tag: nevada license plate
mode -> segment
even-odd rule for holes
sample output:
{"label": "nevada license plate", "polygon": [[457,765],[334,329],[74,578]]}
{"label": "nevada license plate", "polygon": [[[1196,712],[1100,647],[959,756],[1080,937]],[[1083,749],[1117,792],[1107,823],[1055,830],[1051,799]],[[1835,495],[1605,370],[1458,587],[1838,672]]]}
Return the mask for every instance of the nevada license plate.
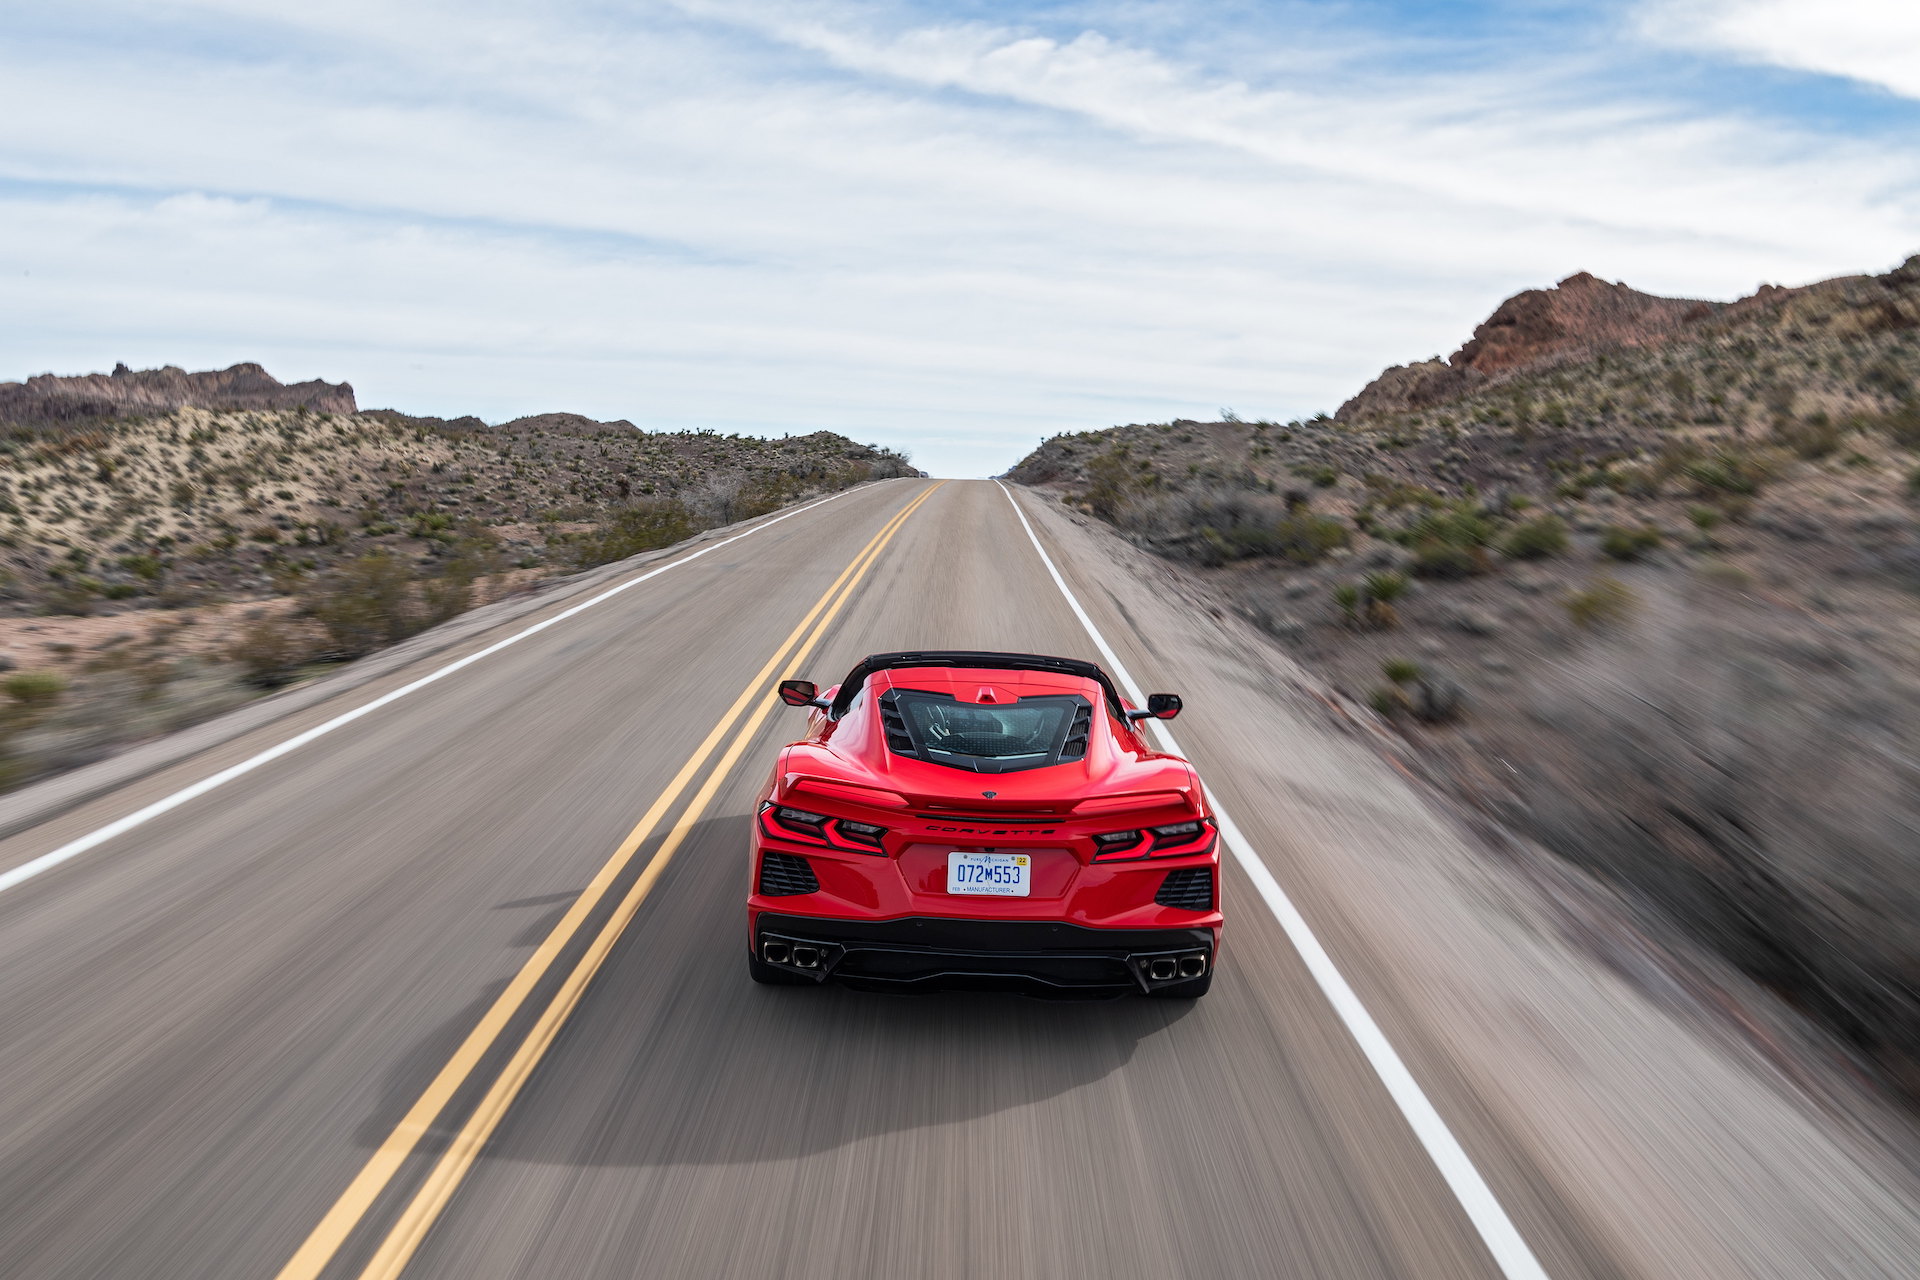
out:
{"label": "nevada license plate", "polygon": [[1031,885],[1031,856],[1024,854],[1005,854],[955,851],[949,854],[947,892],[959,895],[1029,896]]}

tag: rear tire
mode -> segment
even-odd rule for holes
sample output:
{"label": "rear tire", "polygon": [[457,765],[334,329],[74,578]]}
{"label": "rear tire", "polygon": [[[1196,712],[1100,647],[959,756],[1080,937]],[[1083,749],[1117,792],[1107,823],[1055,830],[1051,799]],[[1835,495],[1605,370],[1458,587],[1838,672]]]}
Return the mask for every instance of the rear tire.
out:
{"label": "rear tire", "polygon": [[1206,995],[1210,988],[1214,974],[1211,968],[1201,977],[1149,992],[1150,998],[1174,1000],[1196,999]]}
{"label": "rear tire", "polygon": [[750,951],[747,957],[748,972],[752,981],[758,984],[773,986],[805,986],[814,985],[812,980],[786,969],[762,961]]}

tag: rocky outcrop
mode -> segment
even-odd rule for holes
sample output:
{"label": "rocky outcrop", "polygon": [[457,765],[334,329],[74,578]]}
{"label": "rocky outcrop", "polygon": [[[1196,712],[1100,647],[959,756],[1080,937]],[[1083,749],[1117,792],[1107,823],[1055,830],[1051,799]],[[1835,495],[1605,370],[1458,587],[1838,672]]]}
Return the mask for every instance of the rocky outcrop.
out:
{"label": "rocky outcrop", "polygon": [[98,418],[133,417],[167,413],[184,407],[211,410],[306,409],[317,412],[352,414],[357,410],[352,386],[315,380],[283,385],[258,364],[241,363],[224,370],[190,373],[175,366],[135,371],[120,363],[112,373],[72,376],[40,375],[19,383],[0,383],[0,421],[39,423],[75,422]]}
{"label": "rocky outcrop", "polygon": [[1527,290],[1505,301],[1449,362],[1457,368],[1490,376],[1534,365],[1557,355],[1602,345],[1640,345],[1659,340],[1684,323],[1712,314],[1713,305],[1698,300],[1669,298],[1639,292],[1623,284],[1605,282],[1584,271],[1564,279],[1551,290]]}
{"label": "rocky outcrop", "polygon": [[[1343,421],[1433,406],[1453,399],[1506,376],[1608,346],[1642,346],[1662,342],[1683,329],[1721,313],[1728,304],[1652,295],[1581,272],[1562,280],[1551,289],[1526,290],[1504,301],[1450,359],[1390,368],[1340,407],[1335,416]],[[1758,293],[1732,306],[1773,306],[1797,291],[1764,285]]]}

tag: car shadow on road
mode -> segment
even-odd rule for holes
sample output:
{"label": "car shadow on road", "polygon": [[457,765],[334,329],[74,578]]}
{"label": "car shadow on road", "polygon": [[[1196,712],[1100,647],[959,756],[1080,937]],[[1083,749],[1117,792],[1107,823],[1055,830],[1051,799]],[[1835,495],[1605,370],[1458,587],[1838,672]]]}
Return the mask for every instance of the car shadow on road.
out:
{"label": "car shadow on road", "polygon": [[[827,987],[769,988],[748,981],[744,963],[748,817],[731,813],[698,824],[613,951],[489,1145],[485,1159],[578,1165],[643,1166],[756,1162],[828,1150],[880,1134],[965,1121],[1059,1096],[1120,1070],[1140,1045],[1196,1011],[1195,1003],[1134,998],[1065,1002],[977,992],[888,996]],[[391,1072],[382,1102],[360,1130],[364,1145],[380,1144],[501,988],[501,979],[489,981],[472,1005],[422,1039]],[[434,1150],[459,1126],[456,1115],[434,1126],[423,1147]]]}

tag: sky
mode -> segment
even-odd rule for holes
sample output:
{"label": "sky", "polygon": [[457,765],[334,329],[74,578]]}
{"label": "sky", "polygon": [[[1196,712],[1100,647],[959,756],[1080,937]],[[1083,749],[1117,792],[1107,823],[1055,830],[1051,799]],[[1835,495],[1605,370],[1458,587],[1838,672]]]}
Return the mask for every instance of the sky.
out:
{"label": "sky", "polygon": [[723,0],[409,0],[12,0],[0,39],[0,379],[170,364],[199,369],[257,360],[284,380],[351,380],[363,406],[491,420],[556,409],[664,428],[777,435],[827,429],[905,450],[934,475],[993,475],[1051,434],[1181,417],[1292,418],[1334,408],[1385,366],[1453,351],[1504,296],[1585,270],[1657,293],[1716,298],[1894,265],[1920,249],[1920,3],[1907,0],[1704,0],[1575,4],[1543,0],[1026,4]]}

